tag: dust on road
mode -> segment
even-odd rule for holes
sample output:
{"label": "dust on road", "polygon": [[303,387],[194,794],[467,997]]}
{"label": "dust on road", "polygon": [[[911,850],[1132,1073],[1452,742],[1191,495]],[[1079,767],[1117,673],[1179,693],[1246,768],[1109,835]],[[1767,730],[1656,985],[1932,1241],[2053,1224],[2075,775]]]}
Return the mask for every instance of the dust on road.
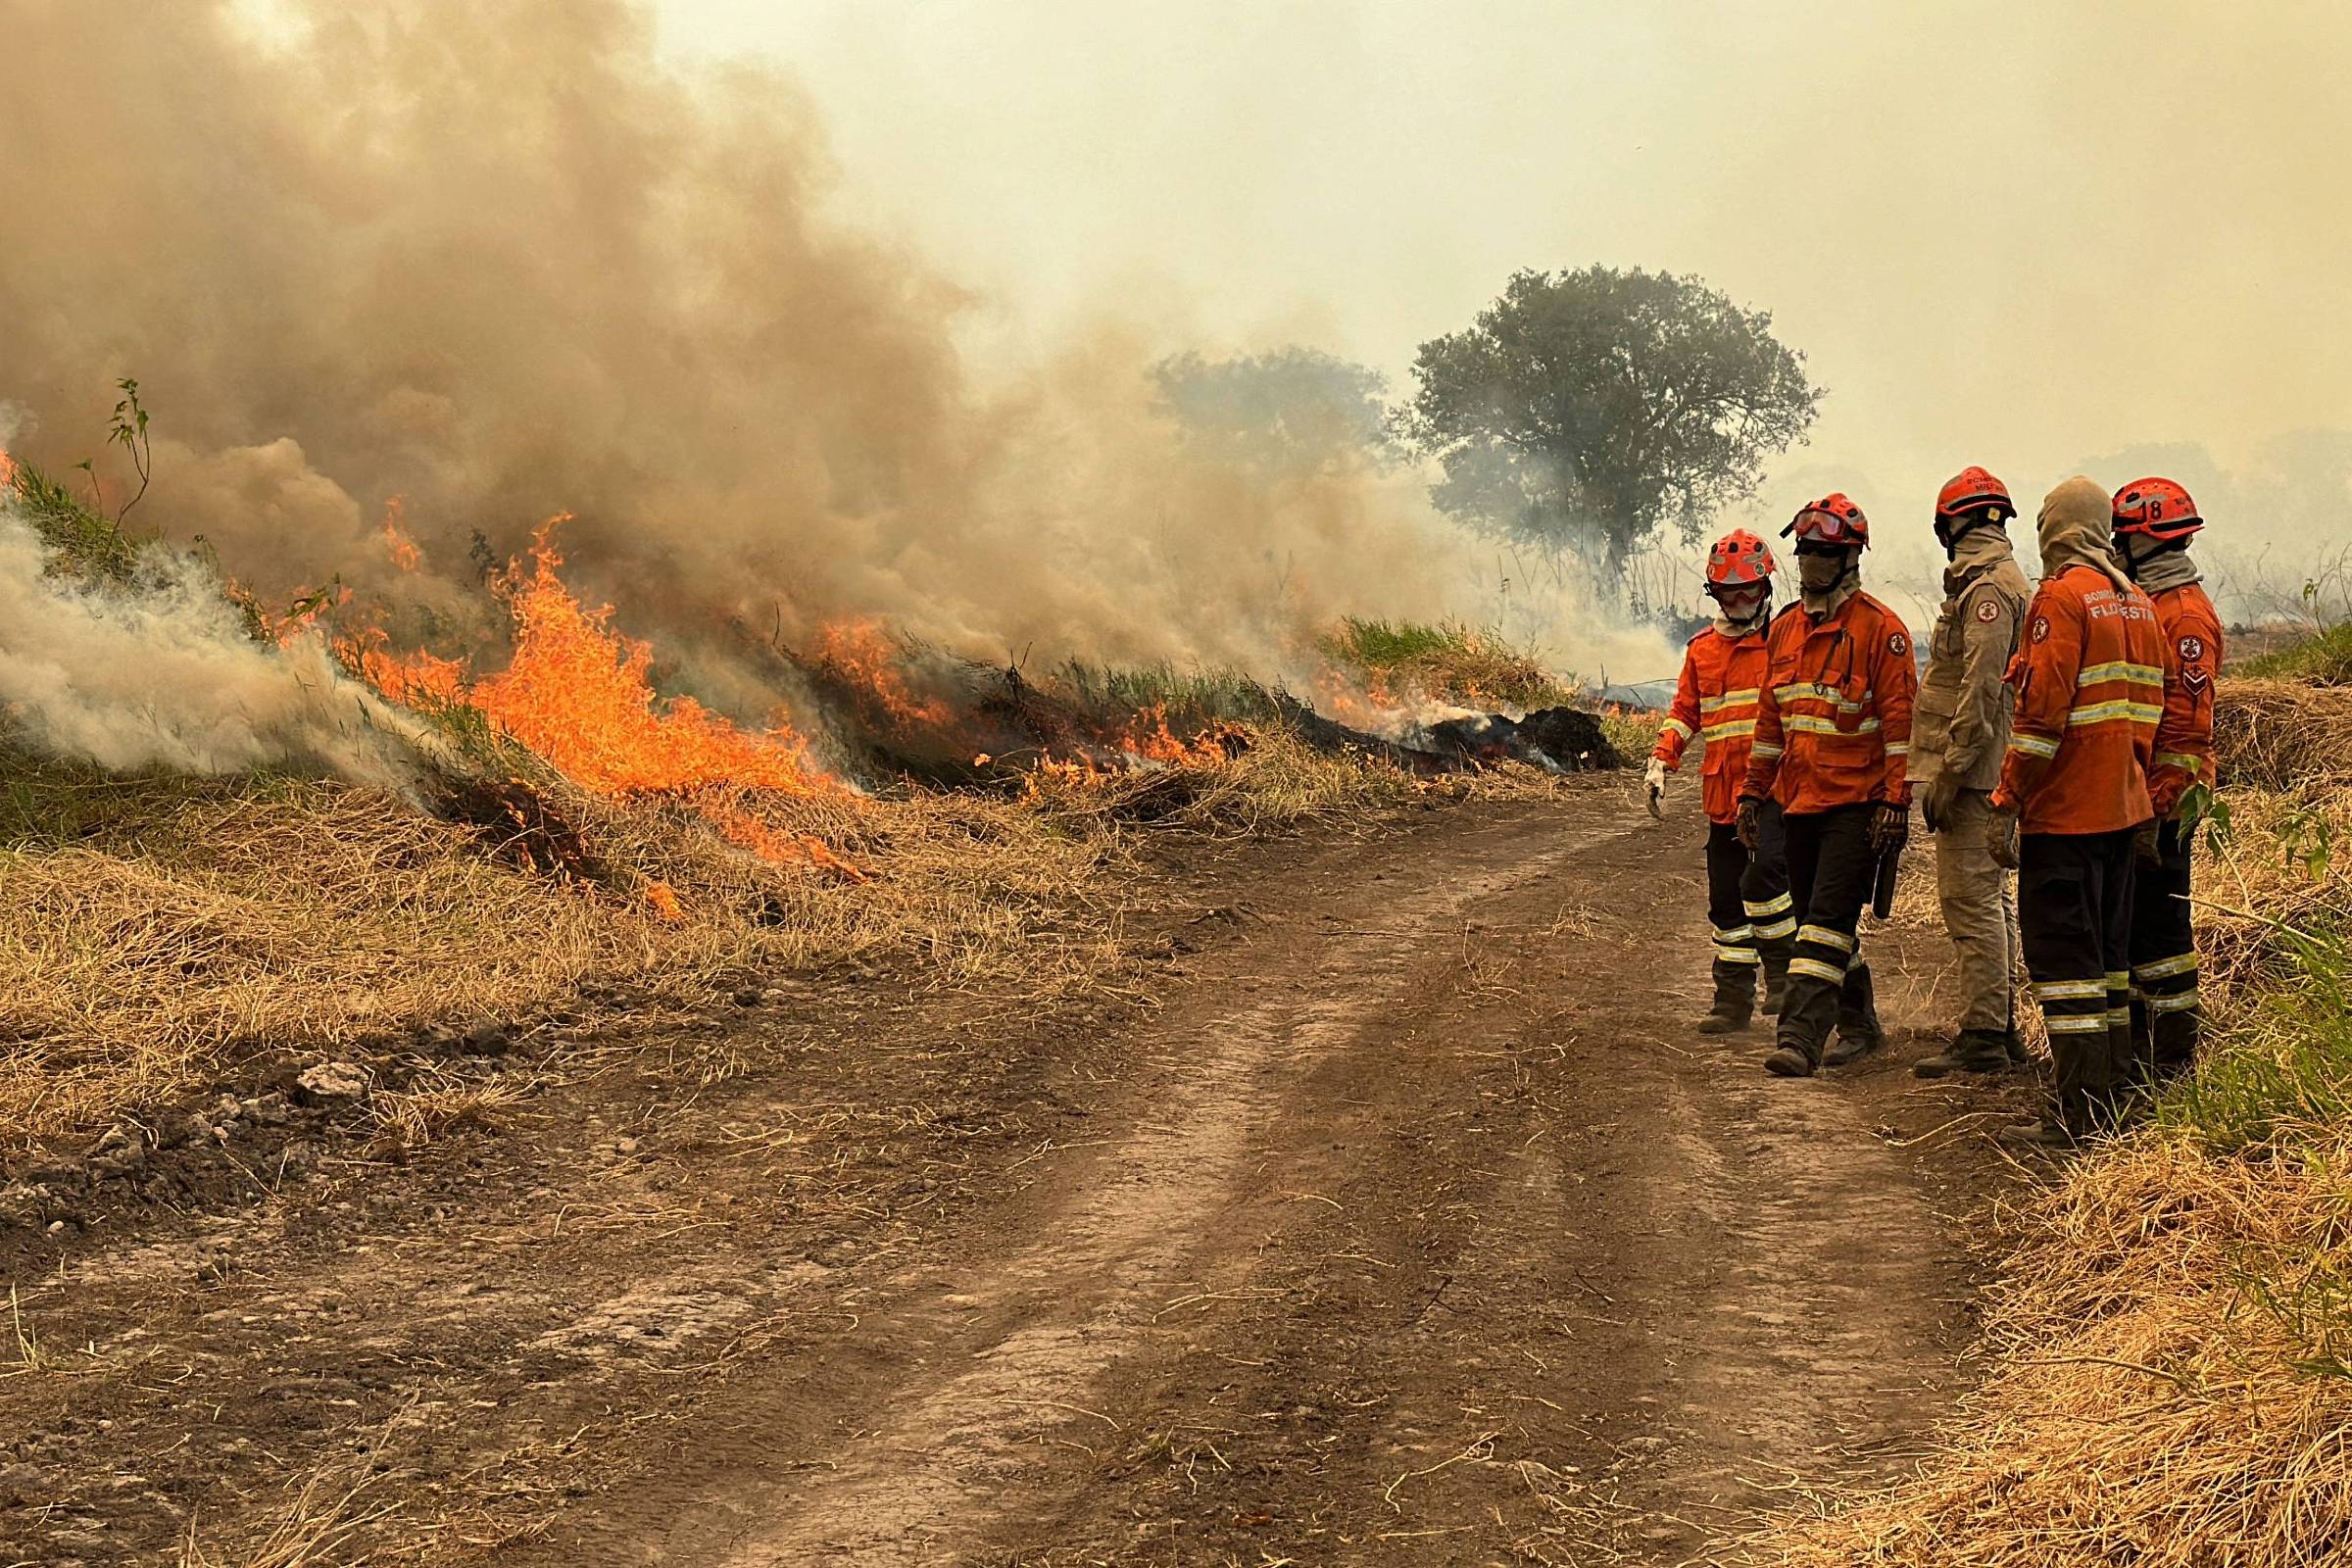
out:
{"label": "dust on road", "polygon": [[1901,1066],[1924,1052],[1930,945],[1895,936],[1880,968],[1896,1058],[1794,1084],[1761,1074],[1762,1036],[1702,1039],[1707,945],[1692,816],[1652,824],[1607,784],[1541,805],[1473,803],[1362,841],[1252,848],[1164,885],[1159,961],[1127,997],[1031,1007],[850,984],[812,993],[789,1019],[716,1025],[545,1097],[529,1118],[392,1170],[351,1168],[239,1215],[142,1221],[137,1240],[83,1250],[19,1282],[37,1322],[93,1351],[75,1378],[0,1381],[0,1419],[56,1496],[46,1511],[0,1509],[0,1541],[28,1560],[157,1561],[163,1541],[233,1541],[271,1520],[329,1544],[318,1559],[561,1564],[1493,1562],[1706,1559],[1791,1489],[1888,1473],[1962,1384],[1974,1273],[1965,1228],[1995,1167],[1971,1137],[1899,1138],[1984,1108],[1964,1086],[1915,1084]]}

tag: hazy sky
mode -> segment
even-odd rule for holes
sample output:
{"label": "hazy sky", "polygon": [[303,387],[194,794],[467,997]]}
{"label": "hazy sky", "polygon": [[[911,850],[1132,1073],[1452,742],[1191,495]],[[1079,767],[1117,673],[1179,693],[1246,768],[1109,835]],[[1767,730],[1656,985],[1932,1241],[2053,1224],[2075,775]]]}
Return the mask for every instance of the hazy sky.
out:
{"label": "hazy sky", "polygon": [[664,48],[685,59],[759,54],[783,63],[815,97],[842,168],[841,210],[902,235],[982,298],[974,341],[1041,345],[1076,314],[1109,308],[1211,348],[1306,341],[1402,374],[1419,340],[1465,323],[1513,270],[1603,263],[1693,272],[1775,318],[1832,394],[1809,449],[1774,477],[1771,506],[1839,482],[1886,520],[1921,521],[1935,484],[1964,463],[1985,462],[2035,495],[2083,460],[2144,443],[2204,442],[2226,466],[2255,466],[2284,432],[2352,427],[2352,331],[2343,283],[2352,236],[2352,13],[2330,5],[1952,4],[1226,3],[975,0],[659,0]]}

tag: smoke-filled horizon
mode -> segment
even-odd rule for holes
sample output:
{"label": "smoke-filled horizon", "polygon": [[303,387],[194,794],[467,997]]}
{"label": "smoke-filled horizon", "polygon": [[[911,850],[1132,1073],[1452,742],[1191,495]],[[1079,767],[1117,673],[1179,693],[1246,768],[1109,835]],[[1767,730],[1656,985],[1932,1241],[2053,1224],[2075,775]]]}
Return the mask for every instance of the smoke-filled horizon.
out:
{"label": "smoke-filled horizon", "polygon": [[[243,0],[190,0],[122,25],[113,6],[0,0],[0,28],[39,70],[0,100],[0,205],[22,217],[0,256],[0,388],[21,453],[55,472],[101,449],[116,376],[135,375],[155,416],[155,483],[135,521],[216,547],[227,571],[272,594],[340,579],[439,612],[442,626],[488,623],[466,552],[477,529],[503,557],[561,510],[570,572],[637,633],[698,635],[732,618],[793,638],[837,615],[876,616],[958,654],[1242,664],[1269,677],[1304,666],[1313,631],[1343,614],[1491,619],[1502,602],[1494,550],[1434,514],[1417,475],[1345,459],[1274,469],[1198,451],[1157,403],[1149,369],[1169,345],[1112,313],[1078,322],[1017,371],[975,372],[958,344],[960,322],[985,306],[937,266],[830,213],[831,166],[815,111],[786,73],[754,64],[673,66],[658,54],[652,14],[623,0],[291,0],[259,28]],[[1655,636],[1566,620],[1519,582],[1512,610],[1568,669],[1649,664],[1661,658]],[[395,495],[425,567],[404,572],[380,529]]]}
{"label": "smoke-filled horizon", "polygon": [[2182,468],[2214,519],[2203,552],[2289,580],[2318,546],[2352,540],[2352,466],[2328,452],[2352,426],[2352,320],[2339,286],[2352,224],[2335,155],[2352,141],[2352,96],[2341,89],[2352,12],[2311,2],[2224,9],[2192,0],[2056,6],[2017,0],[1632,6],[1600,0],[1311,0],[1272,7],[1200,0],[1123,8],[1062,0],[925,5],[918,24],[882,24],[862,0],[658,0],[665,48],[682,57],[786,60],[826,119],[852,211],[944,256],[991,299],[978,335],[1013,356],[1053,322],[1114,298],[1214,350],[1304,341],[1402,378],[1418,342],[1462,327],[1517,268],[1645,267],[1697,275],[1774,320],[1830,394],[1808,445],[1773,466],[1758,500],[1723,519],[1777,529],[1798,504],[1833,487],[1852,493],[1879,524],[1882,575],[1934,582],[1929,508],[1938,482],[1969,463],[1993,466],[2027,505],[2076,471],[2121,485],[2149,458]]}

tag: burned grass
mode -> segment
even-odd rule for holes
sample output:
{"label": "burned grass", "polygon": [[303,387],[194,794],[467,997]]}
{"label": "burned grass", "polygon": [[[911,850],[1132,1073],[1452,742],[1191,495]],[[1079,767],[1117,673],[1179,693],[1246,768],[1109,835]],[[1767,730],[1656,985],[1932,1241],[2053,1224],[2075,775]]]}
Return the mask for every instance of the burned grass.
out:
{"label": "burned grass", "polygon": [[2221,717],[2225,789],[2200,850],[2201,957],[2211,1041],[2195,1079],[2167,1094],[2140,1130],[2090,1152],[2000,1216],[2016,1247],[1990,1296],[1984,1340],[1989,1374],[1915,1477],[1881,1494],[1822,1497],[1748,1543],[1749,1560],[1801,1565],[1879,1563],[1917,1568],[2047,1568],[2094,1562],[2295,1568],[2340,1561],[2352,1532],[2352,863],[2343,851],[2352,830],[2352,710],[2322,689],[2263,680],[2226,685]]}

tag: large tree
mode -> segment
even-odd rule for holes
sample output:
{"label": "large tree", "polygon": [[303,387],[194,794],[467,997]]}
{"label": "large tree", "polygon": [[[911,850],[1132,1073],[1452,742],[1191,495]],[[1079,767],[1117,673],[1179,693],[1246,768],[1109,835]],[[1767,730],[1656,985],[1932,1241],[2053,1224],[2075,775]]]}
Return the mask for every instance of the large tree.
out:
{"label": "large tree", "polygon": [[1446,510],[1483,527],[1554,550],[1573,547],[1616,576],[1630,554],[1671,523],[1689,543],[1721,506],[1753,493],[1764,461],[1803,438],[1823,394],[1806,377],[1802,357],[1773,337],[1769,314],[1744,310],[1697,278],[1595,267],[1573,272],[1519,271],[1469,329],[1424,342],[1416,358],[1417,390],[1400,422],[1407,439],[1446,471],[1432,497]]}

